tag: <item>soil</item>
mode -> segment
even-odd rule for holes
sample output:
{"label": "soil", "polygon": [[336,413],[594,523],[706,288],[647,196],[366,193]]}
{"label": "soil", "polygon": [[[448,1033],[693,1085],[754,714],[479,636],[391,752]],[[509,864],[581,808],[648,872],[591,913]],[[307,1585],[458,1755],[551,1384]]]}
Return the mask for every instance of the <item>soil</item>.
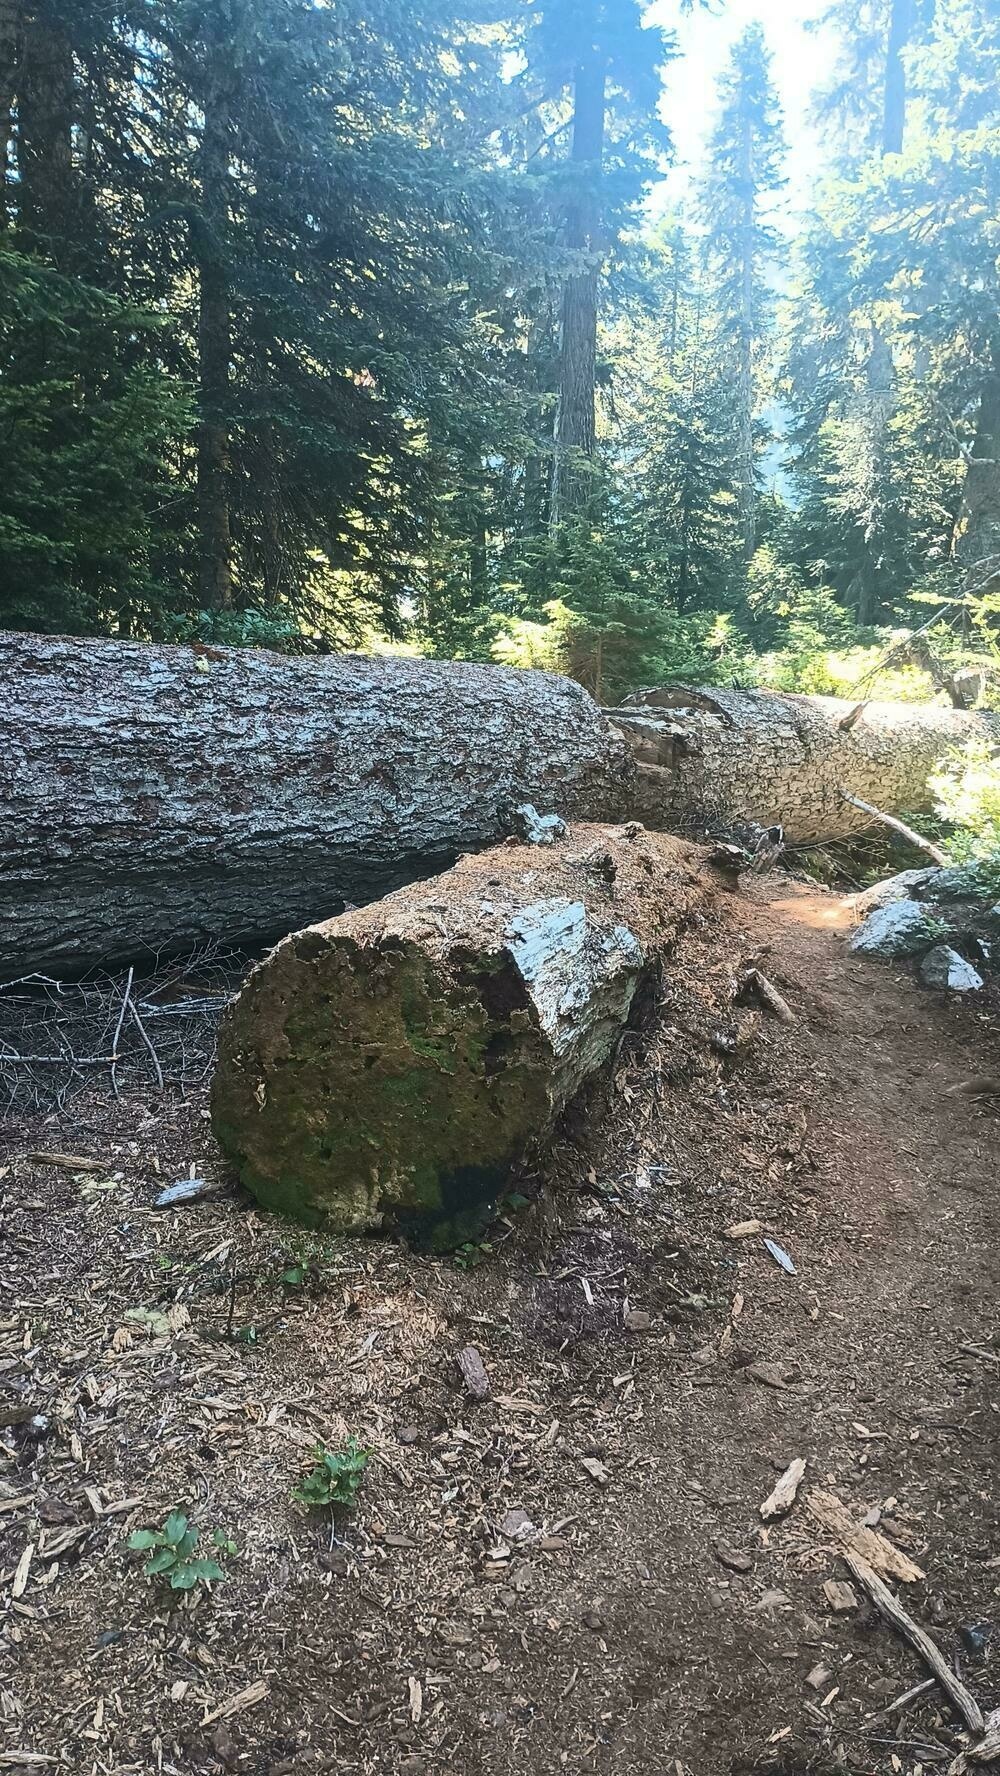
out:
{"label": "soil", "polygon": [[[902,966],[852,959],[844,948],[848,903],[778,876],[710,906],[677,947],[650,1030],[627,1035],[611,1078],[503,1215],[487,1246],[436,1259],[387,1241],[322,1241],[254,1208],[227,1178],[208,1126],[204,1086],[183,1094],[96,1079],[58,1111],[6,1123],[0,1259],[0,1769],[110,1775],[236,1771],[255,1776],[333,1771],[466,1776],[867,1771],[945,1770],[964,1742],[962,1724],[936,1688],[894,1711],[887,1705],[927,1677],[920,1660],[867,1605],[833,1612],[823,1583],[850,1577],[807,1503],[819,1486],[880,1527],[928,1576],[896,1590],[987,1710],[1000,1704],[1000,1554],[995,1515],[1000,1347],[996,1098],[953,1089],[997,1069],[997,1011],[928,995]],[[146,1578],[127,1537],[178,1507],[238,1545],[221,1582],[183,1597]],[[353,1512],[308,1511],[291,1498],[318,1441],[332,1448],[354,1434],[372,1454]],[[792,1005],[793,1025],[732,1002],[734,978],[754,963]],[[784,1520],[764,1526],[758,1507],[794,1457],[808,1464],[797,1502]],[[156,1211],[156,1191],[193,1170],[220,1190],[186,1207]],[[491,1393],[473,1398],[456,1359],[470,1345],[482,1355]],[[38,1152],[90,1157],[97,1169],[39,1162]],[[792,1275],[764,1247],[766,1236],[792,1256]],[[762,1231],[730,1239],[727,1228],[756,1219]]]}

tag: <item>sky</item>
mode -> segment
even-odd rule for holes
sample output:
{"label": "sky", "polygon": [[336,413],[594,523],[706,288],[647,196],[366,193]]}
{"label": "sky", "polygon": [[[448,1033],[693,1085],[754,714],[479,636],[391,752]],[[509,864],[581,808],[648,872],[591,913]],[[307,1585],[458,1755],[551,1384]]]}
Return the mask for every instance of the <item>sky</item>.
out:
{"label": "sky", "polygon": [[790,209],[806,191],[820,164],[819,148],[807,120],[810,93],[828,70],[835,46],[828,31],[808,31],[805,25],[822,11],[826,0],[726,0],[724,10],[699,6],[683,17],[677,0],[653,0],[646,15],[648,21],[674,30],[681,53],[666,71],[663,116],[674,136],[677,164],[653,195],[653,209],[661,209],[683,195],[703,154],[715,115],[715,83],[734,41],[752,21],[762,23],[773,57],[773,73],[784,111],[786,133],[792,149],[788,165]]}

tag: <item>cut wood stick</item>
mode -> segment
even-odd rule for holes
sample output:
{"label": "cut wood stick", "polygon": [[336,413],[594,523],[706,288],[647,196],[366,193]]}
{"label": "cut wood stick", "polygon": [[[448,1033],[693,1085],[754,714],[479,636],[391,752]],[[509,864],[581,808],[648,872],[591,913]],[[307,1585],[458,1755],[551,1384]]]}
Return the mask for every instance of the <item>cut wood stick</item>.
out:
{"label": "cut wood stick", "polygon": [[972,1732],[978,1736],[984,1735],[986,1720],[975,1698],[947,1663],[936,1644],[904,1608],[865,1559],[849,1550],[844,1550],[842,1556],[851,1573],[868,1594],[881,1615],[918,1652]]}
{"label": "cut wood stick", "polygon": [[840,785],[840,795],[848,803],[871,818],[896,832],[915,848],[931,858],[934,863],[940,867],[947,867],[948,860],[943,851],[917,833],[896,816],[887,814],[846,790]]}
{"label": "cut wood stick", "polygon": [[855,1522],[846,1506],[832,1495],[818,1488],[812,1488],[806,1502],[809,1513],[820,1526],[831,1534],[844,1550],[856,1555],[877,1572],[900,1581],[912,1583],[925,1578],[924,1572],[883,1535]]}
{"label": "cut wood stick", "polygon": [[106,1172],[112,1169],[112,1163],[88,1157],[58,1152],[31,1151],[26,1156],[28,1163],[50,1166],[82,1172]]}
{"label": "cut wood stick", "polygon": [[754,989],[764,1005],[783,1023],[791,1024],[796,1021],[795,1014],[773,984],[759,969],[753,968],[748,971],[746,978],[747,984]]}
{"label": "cut wood stick", "polygon": [[795,1458],[784,1472],[769,1496],[760,1506],[760,1516],[766,1522],[786,1514],[794,1504],[798,1490],[805,1473],[806,1465],[804,1460]]}

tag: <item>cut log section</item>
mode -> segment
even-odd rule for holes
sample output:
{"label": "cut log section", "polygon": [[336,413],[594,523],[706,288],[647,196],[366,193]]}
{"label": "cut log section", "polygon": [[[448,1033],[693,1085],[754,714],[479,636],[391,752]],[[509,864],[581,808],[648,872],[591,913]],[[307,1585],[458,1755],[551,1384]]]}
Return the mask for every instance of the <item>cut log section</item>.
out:
{"label": "cut log section", "polygon": [[627,707],[608,713],[630,740],[640,770],[636,816],[654,827],[690,829],[717,821],[752,820],[766,826],[780,822],[788,842],[799,844],[844,837],[874,825],[873,812],[843,798],[841,788],[891,814],[925,811],[933,805],[927,782],[929,773],[954,748],[972,737],[1000,743],[1000,715],[987,711],[961,711],[935,704],[867,703],[862,707],[834,698],[721,688],[708,690],[674,687],[641,692]]}
{"label": "cut log section", "polygon": [[442,1248],[472,1235],[530,1147],[544,1137],[583,1083],[609,1059],[625,1027],[639,982],[656,966],[705,889],[694,867],[695,847],[636,828],[573,827],[561,842],[544,850],[512,843],[462,861],[437,879],[288,937],[254,971],[222,1026],[212,1101],[214,1131],[244,1183],[265,1205],[329,1230],[358,1231],[395,1225]]}
{"label": "cut log section", "polygon": [[626,744],[579,685],[555,675],[482,666],[360,656],[293,659],[263,652],[0,634],[0,821],[4,856],[0,873],[1,971],[74,971],[112,958],[134,960],[216,939],[232,944],[272,938],[447,866],[461,853],[495,844],[510,831],[514,809],[525,802],[568,817],[597,820],[626,819],[635,772]]}

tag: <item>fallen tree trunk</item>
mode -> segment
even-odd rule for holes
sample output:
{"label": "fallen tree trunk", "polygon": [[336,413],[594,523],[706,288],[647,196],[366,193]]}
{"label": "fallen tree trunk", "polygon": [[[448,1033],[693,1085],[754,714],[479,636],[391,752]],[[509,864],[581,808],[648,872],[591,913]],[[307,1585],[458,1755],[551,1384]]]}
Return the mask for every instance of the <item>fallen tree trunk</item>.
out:
{"label": "fallen tree trunk", "polygon": [[663,954],[704,889],[694,869],[695,848],[636,828],[577,827],[551,848],[508,845],[463,860],[443,876],[287,938],[256,969],[223,1023],[211,1105],[216,1135],[246,1186],[267,1206],[330,1230],[355,1231],[395,1225],[445,1247],[471,1235],[531,1144],[544,1136],[587,1078],[607,1060],[622,1034],[638,984]]}
{"label": "fallen tree trunk", "polygon": [[527,800],[566,816],[602,820],[627,816],[634,771],[626,746],[579,685],[555,675],[481,666],[361,656],[291,659],[259,651],[151,645],[9,634],[0,636],[0,776],[2,969],[8,976],[36,969],[78,969],[115,957],[129,960],[214,939],[233,943],[272,937],[444,867],[463,851],[488,846],[507,834],[514,806]]}
{"label": "fallen tree trunk", "polygon": [[953,748],[974,737],[1000,743],[1000,715],[986,711],[962,711],[941,706],[882,703],[855,704],[837,699],[762,691],[674,687],[644,692],[625,708],[608,713],[630,740],[639,766],[636,814],[650,825],[668,828],[735,818],[782,825],[790,843],[804,843],[848,836],[873,825],[872,816],[843,798],[842,789],[890,813],[917,813],[933,806],[927,776]]}

